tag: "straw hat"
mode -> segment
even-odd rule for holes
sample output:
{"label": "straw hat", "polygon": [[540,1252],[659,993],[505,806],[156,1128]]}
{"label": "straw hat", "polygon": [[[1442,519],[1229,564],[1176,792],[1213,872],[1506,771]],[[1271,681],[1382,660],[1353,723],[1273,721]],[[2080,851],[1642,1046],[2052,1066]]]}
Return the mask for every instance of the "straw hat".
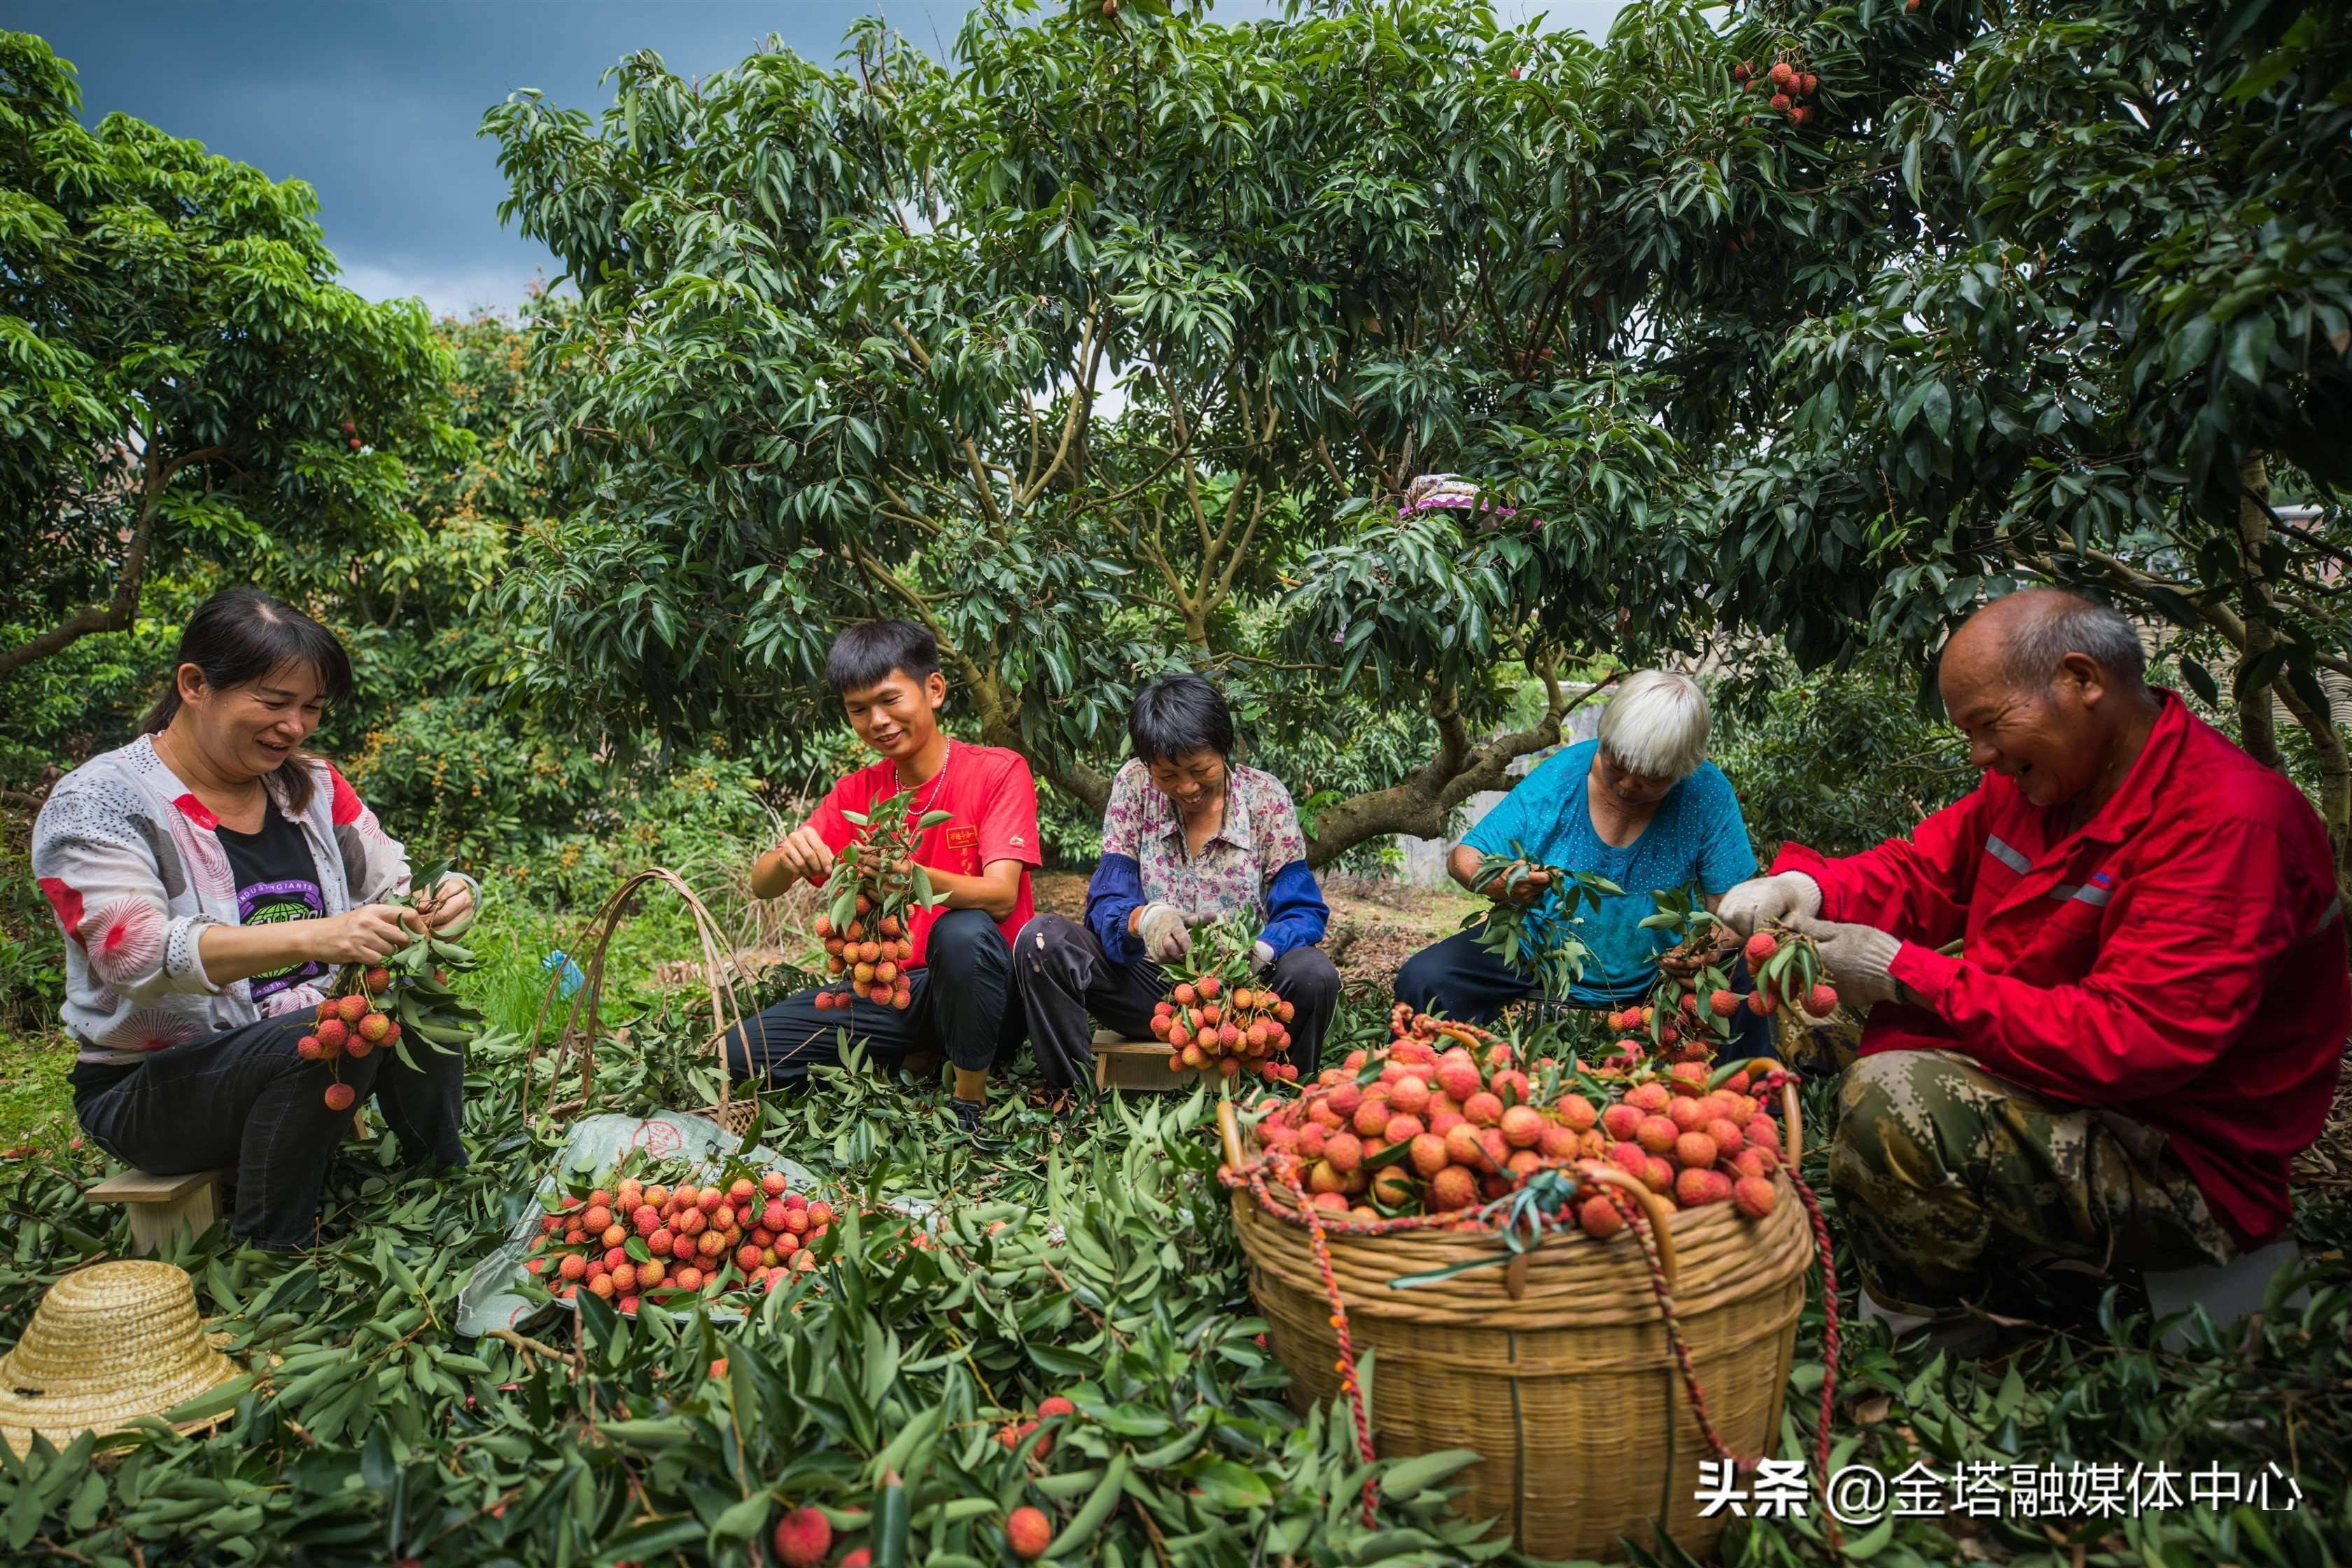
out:
{"label": "straw hat", "polygon": [[84,1430],[113,1432],[143,1416],[159,1415],[238,1376],[239,1369],[209,1342],[199,1319],[191,1277],[178,1267],[145,1259],[101,1263],[67,1275],[45,1294],[17,1345],[0,1358],[0,1438],[21,1454],[37,1431],[61,1448]]}

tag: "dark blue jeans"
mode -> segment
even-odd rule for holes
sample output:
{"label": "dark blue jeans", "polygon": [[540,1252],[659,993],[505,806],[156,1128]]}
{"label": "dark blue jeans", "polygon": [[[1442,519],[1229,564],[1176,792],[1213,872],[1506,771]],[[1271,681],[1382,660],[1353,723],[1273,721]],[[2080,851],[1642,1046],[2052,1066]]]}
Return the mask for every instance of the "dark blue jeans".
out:
{"label": "dark blue jeans", "polygon": [[[1534,978],[1506,964],[1495,952],[1480,944],[1476,928],[1455,934],[1416,952],[1400,968],[1395,987],[1396,999],[1421,1010],[1483,1026],[1490,1026],[1511,1004],[1537,997],[1538,988]],[[1731,1021],[1731,1040],[1717,1054],[1725,1060],[1777,1057],[1771,1021],[1743,1007]],[[1754,986],[1743,956],[1731,967],[1732,990],[1745,996]],[[1624,998],[1612,1005],[1622,1006],[1640,998]]]}
{"label": "dark blue jeans", "polygon": [[268,1250],[291,1250],[315,1242],[321,1189],[329,1162],[352,1126],[352,1111],[327,1109],[324,1091],[336,1079],[352,1086],[361,1104],[373,1095],[409,1163],[432,1167],[458,1167],[467,1163],[459,1132],[465,1065],[462,1050],[446,1054],[418,1039],[408,1043],[413,1069],[392,1049],[331,1064],[305,1061],[294,1048],[316,1017],[306,1010],[173,1047],[130,1066],[78,1063],[71,1077],[77,1119],[98,1147],[126,1164],[163,1176],[226,1168],[235,1175],[234,1236]]}
{"label": "dark blue jeans", "polygon": [[1013,1001],[1012,947],[994,920],[979,910],[954,910],[940,914],[929,930],[922,965],[909,971],[910,1005],[905,1011],[858,998],[851,1007],[820,1010],[814,1005],[815,988],[787,998],[746,1022],[728,1037],[728,1061],[738,1080],[758,1077],[776,1085],[804,1079],[811,1066],[838,1063],[851,1040],[890,1061],[924,1048],[940,1052],[957,1068],[982,1072],[1017,1048],[1024,1035],[1020,1009]]}

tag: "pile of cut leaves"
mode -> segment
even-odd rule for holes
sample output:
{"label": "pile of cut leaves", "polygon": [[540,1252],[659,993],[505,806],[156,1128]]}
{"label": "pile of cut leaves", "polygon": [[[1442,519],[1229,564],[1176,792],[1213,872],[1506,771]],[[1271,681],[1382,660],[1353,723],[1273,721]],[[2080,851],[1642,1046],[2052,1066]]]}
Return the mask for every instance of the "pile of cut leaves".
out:
{"label": "pile of cut leaves", "polygon": [[[1293,1414],[1252,1310],[1214,1167],[1210,1092],[1139,1097],[1056,1117],[1014,1082],[992,1112],[988,1152],[953,1135],[939,1095],[852,1065],[767,1108],[756,1135],[830,1182],[844,1213],[816,1271],[726,1328],[650,1308],[626,1321],[598,1299],[507,1335],[461,1342],[447,1329],[457,1289],[521,1211],[562,1129],[525,1123],[521,1043],[488,1037],[469,1062],[468,1171],[433,1180],[404,1176],[390,1142],[347,1145],[333,1169],[322,1247],[295,1260],[235,1248],[219,1231],[177,1254],[247,1375],[177,1417],[219,1419],[190,1436],[153,1428],[106,1456],[86,1441],[0,1458],[0,1550],[11,1563],[276,1563],[470,1564],[772,1562],[771,1531],[788,1510],[814,1506],[833,1523],[833,1562],[863,1549],[876,1566],[1012,1564],[1003,1521],[1025,1503],[1054,1521],[1050,1559],[1135,1567],[1510,1562],[1509,1542],[1454,1516],[1445,1500],[1466,1451],[1373,1466],[1371,1523],[1344,1409]],[[1988,1364],[1893,1354],[1877,1331],[1848,1329],[1838,1459],[1881,1468],[2147,1461],[2281,1468],[2304,1489],[2296,1512],[2209,1510],[2091,1521],[1919,1518],[1844,1531],[1844,1556],[1890,1564],[2338,1562],[2352,1558],[2352,1285],[2339,1262],[2323,1268],[2310,1309],[2168,1355],[2117,1296],[2090,1333],[2047,1336]],[[46,1287],[68,1268],[128,1247],[120,1211],[85,1205],[79,1191],[100,1173],[90,1151],[58,1150],[0,1166],[8,1252],[0,1268],[0,1340],[14,1340]],[[598,1110],[695,1103],[691,1020],[642,1020],[598,1068]],[[1816,1519],[1737,1525],[1725,1560],[1771,1564],[1835,1561]],[[1794,1394],[1818,1392],[1819,1302],[1804,1321]],[[1807,1452],[1811,1405],[1792,1397],[1781,1452]],[[2325,1244],[2341,1212],[2305,1213],[2307,1253]],[[1351,1011],[1334,1049],[1381,1027],[1368,1007]],[[1059,1394],[1076,1411],[1034,1426],[1039,1402]]]}

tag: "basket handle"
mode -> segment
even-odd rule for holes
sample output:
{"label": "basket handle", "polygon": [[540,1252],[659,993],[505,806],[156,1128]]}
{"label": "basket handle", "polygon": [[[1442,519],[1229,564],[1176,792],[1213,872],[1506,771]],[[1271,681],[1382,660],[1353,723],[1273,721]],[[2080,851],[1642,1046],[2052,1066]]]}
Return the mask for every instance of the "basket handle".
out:
{"label": "basket handle", "polygon": [[1216,1117],[1225,1163],[1233,1171],[1239,1172],[1244,1163],[1235,1104],[1229,1099],[1221,1099],[1217,1104]]}
{"label": "basket handle", "polygon": [[[1782,1085],[1783,1109],[1786,1128],[1785,1142],[1785,1161],[1793,1172],[1801,1164],[1803,1147],[1802,1116],[1794,1075],[1790,1073]],[[1785,1070],[1788,1065],[1776,1058],[1759,1058],[1738,1064],[1735,1071],[1766,1071]]]}
{"label": "basket handle", "polygon": [[[688,908],[702,952],[702,968],[715,1026],[710,1046],[718,1058],[719,1110],[723,1120],[730,1100],[724,1042],[730,1028],[741,1026],[732,984],[723,977],[722,940],[715,919],[688,882],[667,868],[653,867],[625,879],[605,900],[583,933],[588,954],[582,985],[572,997],[554,1047],[547,1113],[554,1115],[559,1083],[566,1058],[576,1051],[582,1061],[580,1103],[584,1105],[592,1094],[595,1068],[595,1042],[601,1031],[601,999],[606,951],[629,905],[646,884],[659,883],[677,892]],[[523,1089],[525,1120],[530,1121],[529,1083],[547,1012],[555,1000],[562,974],[556,973],[543,991],[526,1061]]]}
{"label": "basket handle", "polygon": [[1669,1291],[1673,1290],[1678,1277],[1678,1261],[1670,1225],[1673,1210],[1644,1184],[1616,1167],[1599,1161],[1579,1161],[1575,1168],[1589,1180],[1622,1187],[1635,1197],[1644,1210],[1657,1251],[1660,1268]]}

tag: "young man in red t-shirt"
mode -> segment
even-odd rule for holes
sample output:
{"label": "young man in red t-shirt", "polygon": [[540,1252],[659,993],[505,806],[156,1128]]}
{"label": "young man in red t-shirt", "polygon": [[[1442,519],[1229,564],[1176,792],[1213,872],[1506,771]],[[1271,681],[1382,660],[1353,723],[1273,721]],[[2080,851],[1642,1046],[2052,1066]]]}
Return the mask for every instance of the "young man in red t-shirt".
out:
{"label": "young man in red t-shirt", "polygon": [[937,716],[948,694],[931,633],[908,622],[887,620],[853,626],[837,637],[827,657],[826,683],[842,699],[849,725],[880,760],[837,781],[807,821],[759,859],[751,880],[756,897],[774,898],[799,880],[823,885],[837,855],[859,836],[844,813],[869,814],[874,805],[911,787],[915,794],[908,821],[939,810],[950,817],[923,834],[915,855],[943,903],[911,916],[911,1005],[903,1010],[858,998],[845,1007],[820,1011],[813,990],[789,997],[747,1023],[730,1045],[730,1058],[741,1077],[760,1072],[772,1080],[801,1076],[811,1063],[835,1060],[845,1035],[887,1057],[943,1053],[955,1072],[951,1107],[967,1131],[979,1127],[991,1064],[1021,1037],[1019,1007],[1013,1005],[1012,938],[1034,911],[1029,870],[1038,865],[1036,790],[1026,761],[1012,751],[954,741],[940,729]]}

